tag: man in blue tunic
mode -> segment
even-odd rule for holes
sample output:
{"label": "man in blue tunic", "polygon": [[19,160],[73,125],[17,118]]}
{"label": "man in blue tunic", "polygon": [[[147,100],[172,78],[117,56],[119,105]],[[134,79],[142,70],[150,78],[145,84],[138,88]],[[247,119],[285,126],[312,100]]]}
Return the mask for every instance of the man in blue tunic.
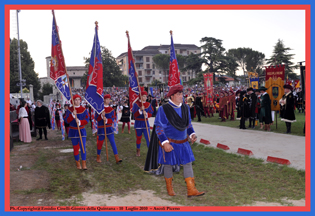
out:
{"label": "man in blue tunic", "polygon": [[147,98],[147,92],[143,90],[141,92],[141,99],[134,103],[132,110],[135,120],[134,128],[136,133],[136,141],[137,151],[136,156],[140,156],[140,150],[141,144],[142,134],[144,134],[147,144],[148,149],[149,147],[150,126],[149,124],[148,117],[149,119],[152,115],[153,111],[151,104],[148,102],[146,102]]}
{"label": "man in blue tunic", "polygon": [[[89,121],[89,115],[87,111],[84,107],[80,105],[81,103],[81,96],[77,94],[73,96],[74,103],[74,107],[70,107],[68,110],[67,108],[65,120],[70,126],[69,133],[68,137],[71,138],[72,143],[74,151],[74,156],[76,163],[77,169],[82,169],[87,170],[86,161],[86,139],[87,133],[86,135],[85,125],[87,125]],[[81,150],[82,167],[81,168],[79,152],[80,148]],[[82,141],[82,145],[81,142],[78,129],[78,124],[80,130]],[[84,150],[84,154],[83,152],[82,147],[83,145]],[[77,115],[77,119],[75,119],[75,115]]]}
{"label": "man in blue tunic", "polygon": [[[187,197],[204,195],[204,192],[200,192],[195,188],[194,176],[192,167],[192,163],[195,159],[192,150],[188,141],[188,136],[193,144],[197,139],[193,128],[191,124],[191,119],[188,105],[183,104],[183,85],[176,85],[171,88],[167,96],[169,98],[169,102],[158,109],[157,115],[155,120],[154,127],[150,143],[150,147],[148,152],[147,159],[144,170],[149,171],[157,169],[156,159],[158,164],[164,165],[164,176],[168,193],[171,197],[175,195],[172,184],[173,174],[173,166],[179,165],[183,165],[184,172],[184,176],[187,186]],[[154,151],[158,153],[158,157],[154,156]],[[157,151],[154,146],[157,146]]]}

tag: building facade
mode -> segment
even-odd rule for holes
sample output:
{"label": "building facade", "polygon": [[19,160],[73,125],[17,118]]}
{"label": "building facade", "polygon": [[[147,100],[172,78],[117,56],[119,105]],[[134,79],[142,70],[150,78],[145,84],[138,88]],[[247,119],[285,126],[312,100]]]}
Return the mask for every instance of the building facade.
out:
{"label": "building facade", "polygon": [[[146,86],[151,83],[155,80],[159,80],[160,82],[164,83],[168,81],[168,70],[164,70],[156,67],[156,66],[153,60],[153,57],[158,54],[170,54],[170,45],[162,45],[158,46],[149,46],[145,47],[141,50],[137,51],[133,51],[133,56],[135,60],[135,64],[136,70],[138,74],[139,84]],[[201,48],[195,45],[187,44],[174,44],[175,49],[175,53],[183,56],[187,56],[191,54],[191,53],[196,54],[201,54]],[[121,54],[116,58],[116,62],[120,68],[124,75],[128,75],[128,53],[126,52]],[[183,82],[186,82],[193,78],[195,78],[195,74],[191,71],[181,71],[181,77]]]}

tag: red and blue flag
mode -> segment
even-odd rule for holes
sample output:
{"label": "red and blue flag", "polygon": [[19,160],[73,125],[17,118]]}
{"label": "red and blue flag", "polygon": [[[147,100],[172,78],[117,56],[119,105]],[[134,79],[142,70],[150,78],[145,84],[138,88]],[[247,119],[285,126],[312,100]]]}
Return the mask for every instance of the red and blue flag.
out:
{"label": "red and blue flag", "polygon": [[130,43],[129,36],[127,32],[128,42],[128,56],[129,74],[129,97],[130,109],[132,109],[134,103],[138,100],[139,96],[139,90],[138,86],[137,74],[135,70],[135,66],[131,48]]}
{"label": "red and blue flag", "polygon": [[56,23],[54,11],[52,11],[53,15],[52,36],[52,47],[51,56],[50,75],[51,79],[53,79],[57,88],[66,99],[69,100],[71,99],[70,92],[68,84],[66,69],[64,58],[62,51],[61,42],[59,37],[58,28]]}
{"label": "red and blue flag", "polygon": [[170,87],[174,86],[178,84],[182,84],[180,78],[180,73],[178,68],[178,64],[175,51],[172,35],[171,33],[171,40],[170,57],[169,73],[168,86]]}
{"label": "red and blue flag", "polygon": [[103,87],[103,70],[101,52],[97,29],[98,27],[96,24],[95,30],[95,34],[91,54],[89,68],[87,79],[86,89],[85,96],[86,101],[91,105],[92,109],[94,109],[99,115],[104,109],[104,101],[103,96],[104,98]]}

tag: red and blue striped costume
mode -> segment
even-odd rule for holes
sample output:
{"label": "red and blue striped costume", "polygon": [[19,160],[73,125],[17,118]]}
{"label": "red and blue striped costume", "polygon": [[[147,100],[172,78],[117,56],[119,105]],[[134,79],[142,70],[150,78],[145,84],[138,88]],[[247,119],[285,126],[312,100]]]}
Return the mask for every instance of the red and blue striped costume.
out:
{"label": "red and blue striped costume", "polygon": [[[136,141],[137,149],[140,149],[142,136],[142,132],[144,135],[147,143],[147,147],[149,147],[150,142],[149,144],[150,128],[149,122],[147,119],[147,124],[149,135],[147,132],[144,116],[141,110],[140,109],[141,105],[141,101],[139,99],[133,106],[132,111],[134,115],[135,120],[134,129],[135,127],[136,136],[137,140]],[[153,110],[151,104],[148,102],[144,102],[143,105],[148,115],[147,118],[149,118],[152,116],[153,112]]]}
{"label": "red and blue striped costume", "polygon": [[82,147],[79,135],[77,124],[74,117],[72,113],[74,109],[71,107],[66,111],[66,115],[65,120],[69,125],[69,133],[68,137],[71,138],[72,143],[73,145],[74,153],[74,157],[76,161],[79,161],[79,149],[81,149],[81,158],[82,160],[86,160],[86,131],[84,126],[89,123],[89,116],[88,111],[82,106],[78,106],[80,107],[75,107],[77,115],[77,117],[80,121],[80,130],[83,144],[84,152],[83,154]]}
{"label": "red and blue striped costume", "polygon": [[[114,135],[114,131],[112,125],[116,116],[115,110],[112,107],[108,106],[104,106],[105,116],[107,118],[106,129],[106,134],[111,144],[113,151],[114,155],[118,154],[117,148],[115,142]],[[100,155],[101,153],[102,146],[105,138],[104,123],[104,121],[101,114],[99,116],[96,112],[95,118],[98,122],[98,131],[97,136],[98,134],[97,149],[97,154]]]}

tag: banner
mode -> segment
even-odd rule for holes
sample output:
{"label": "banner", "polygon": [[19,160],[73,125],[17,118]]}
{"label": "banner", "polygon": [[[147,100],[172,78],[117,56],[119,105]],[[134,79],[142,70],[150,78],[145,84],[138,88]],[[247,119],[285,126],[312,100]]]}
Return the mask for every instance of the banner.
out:
{"label": "banner", "polygon": [[65,139],[65,127],[63,117],[61,109],[59,112],[60,119],[60,123],[62,136],[62,141],[66,140]]}
{"label": "banner", "polygon": [[269,95],[271,102],[271,110],[274,111],[280,111],[280,108],[279,101],[282,97],[284,94],[284,87],[283,89],[284,83],[285,65],[280,65],[276,66],[272,66],[266,67],[266,76],[265,87],[267,88],[267,92]]}
{"label": "banner", "polygon": [[85,98],[86,100],[95,111],[99,114],[103,113],[104,108],[104,104],[103,81],[103,70],[101,52],[97,29],[98,27],[96,22],[95,32],[95,36],[94,37],[90,60],[89,69],[87,77],[87,82],[86,87]]}
{"label": "banner", "polygon": [[204,79],[204,88],[206,92],[207,104],[210,104],[210,106],[213,106],[214,103],[213,98],[213,73],[205,73],[204,75],[203,73]]}
{"label": "banner", "polygon": [[252,87],[254,89],[258,89],[259,85],[259,77],[252,77],[254,78],[250,78],[250,87]]}
{"label": "banner", "polygon": [[178,84],[182,84],[181,80],[180,79],[180,73],[178,69],[178,64],[176,56],[175,49],[172,36],[172,30],[171,33],[171,39],[170,56],[169,74],[168,81],[168,87],[170,87],[174,86]]}
{"label": "banner", "polygon": [[53,131],[55,128],[55,110],[56,112],[55,106],[52,111],[51,122],[51,127]]}
{"label": "banner", "polygon": [[58,28],[56,24],[55,16],[54,11],[52,11],[53,15],[52,37],[52,46],[51,57],[50,74],[50,78],[53,79],[57,88],[60,92],[67,100],[71,100],[70,92],[68,84],[66,69],[64,58],[62,51],[61,42],[59,37]]}
{"label": "banner", "polygon": [[275,80],[277,80],[279,76],[283,81],[285,77],[285,65],[278,65],[276,66],[272,66],[266,67],[266,76],[265,80],[268,81],[270,77],[271,78]]}
{"label": "banner", "polygon": [[129,77],[129,97],[130,109],[132,109],[134,103],[138,100],[139,96],[139,86],[137,76],[138,78],[138,76],[135,70],[135,66],[133,56],[128,32],[127,31],[128,45],[128,53]]}
{"label": "banner", "polygon": [[98,123],[96,119],[95,118],[95,111],[92,107],[91,109],[91,115],[92,129],[92,134],[98,133],[97,132],[97,125]]}
{"label": "banner", "polygon": [[294,87],[295,89],[300,88],[300,80],[295,80],[294,83]]}

